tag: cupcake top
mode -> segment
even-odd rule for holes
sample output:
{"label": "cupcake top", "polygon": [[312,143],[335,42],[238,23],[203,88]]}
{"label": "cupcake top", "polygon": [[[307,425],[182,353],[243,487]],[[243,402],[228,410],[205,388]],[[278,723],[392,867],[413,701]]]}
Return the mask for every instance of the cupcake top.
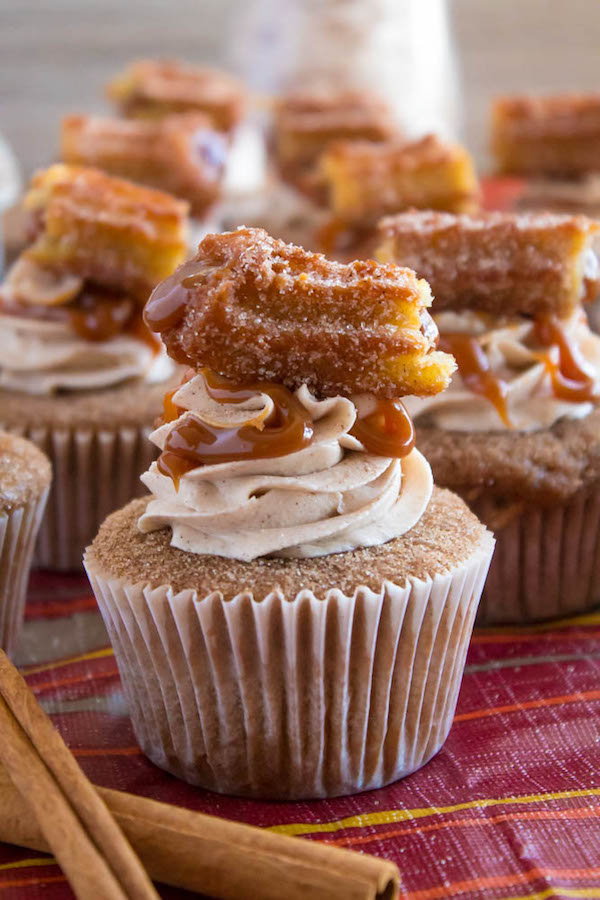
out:
{"label": "cupcake top", "polygon": [[51,468],[49,460],[36,446],[27,440],[4,432],[0,432],[0,514],[4,515],[22,507],[37,499],[49,485],[51,480]]}
{"label": "cupcake top", "polygon": [[591,243],[599,225],[584,217],[542,213],[518,214],[496,213],[473,216],[414,211],[386,219],[380,224],[380,245],[377,255],[383,261],[409,265],[430,281],[435,298],[433,317],[440,332],[440,347],[454,355],[459,367],[444,397],[410,399],[406,405],[419,424],[466,432],[537,431],[551,427],[564,418],[579,419],[590,415],[600,397],[600,338],[589,330],[584,304],[595,296],[600,286],[600,268]]}
{"label": "cupcake top", "polygon": [[408,269],[365,262],[343,265],[275,240],[259,229],[241,228],[234,232],[206,236],[195,257],[155,290],[146,307],[146,322],[161,334],[172,357],[191,366],[180,387],[166,394],[164,418],[150,437],[162,453],[142,479],[154,496],[138,522],[145,533],[170,526],[173,546],[196,553],[226,556],[246,561],[266,556],[313,557],[382,544],[413,529],[428,505],[432,489],[431,471],[415,448],[413,426],[399,398],[409,393],[433,394],[445,388],[455,366],[452,357],[436,349],[437,333],[426,310],[431,300],[428,285]]}
{"label": "cupcake top", "polygon": [[154,285],[173,271],[186,253],[186,205],[161,192],[141,187],[92,169],[57,164],[33,177],[24,204],[30,215],[31,243],[16,261],[0,289],[0,338],[4,352],[0,365],[0,387],[45,395],[60,390],[78,390],[103,388],[159,370],[160,344],[143,325],[141,310]]}

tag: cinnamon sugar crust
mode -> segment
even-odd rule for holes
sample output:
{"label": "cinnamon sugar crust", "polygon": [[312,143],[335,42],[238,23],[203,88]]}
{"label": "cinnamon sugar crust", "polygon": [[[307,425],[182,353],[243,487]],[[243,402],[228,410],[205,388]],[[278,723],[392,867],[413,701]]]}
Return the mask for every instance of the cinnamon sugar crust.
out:
{"label": "cinnamon sugar crust", "polygon": [[593,235],[598,231],[598,224],[584,216],[572,216],[546,212],[516,213],[493,212],[474,216],[427,211],[412,211],[383,219],[379,226],[379,245],[376,255],[382,262],[409,266],[430,283],[434,297],[434,309],[476,309],[494,314],[556,314],[561,317],[568,317],[583,299],[591,299],[598,291],[597,277],[588,278],[585,270],[586,254],[590,250]]}
{"label": "cinnamon sugar crust", "polygon": [[58,429],[65,428],[112,429],[129,426],[133,429],[146,426],[151,427],[155,419],[162,413],[164,393],[178,382],[180,377],[174,376],[171,380],[149,385],[144,379],[130,380],[102,390],[64,392],[51,395],[34,395],[0,389],[0,426],[13,430],[37,427]]}
{"label": "cinnamon sugar crust", "polygon": [[246,93],[241,83],[225,72],[204,66],[195,66],[174,60],[140,60],[132,63],[109,83],[106,90],[108,96],[127,117],[158,119],[170,114],[194,111],[205,113],[218,130],[227,132],[233,129],[242,116],[246,101]]}
{"label": "cinnamon sugar crust", "polygon": [[492,106],[492,147],[500,172],[511,174],[576,177],[600,170],[600,93],[569,93],[542,97],[525,96],[507,96],[498,98]]}
{"label": "cinnamon sugar crust", "polygon": [[187,204],[165,193],[108,175],[96,169],[62,164],[57,164],[34,175],[23,203],[34,217],[37,227],[37,239],[23,254],[41,266],[57,273],[67,272],[107,288],[116,290],[145,301],[154,286],[170,274],[185,257],[187,249]]}
{"label": "cinnamon sugar crust", "polygon": [[328,204],[334,216],[342,222],[359,226],[374,225],[384,215],[398,212],[411,207],[466,212],[475,210],[478,205],[478,182],[473,162],[466,149],[459,145],[443,142],[433,134],[411,142],[394,141],[376,144],[371,142],[341,142],[331,145],[321,160],[320,168],[329,197]]}
{"label": "cinnamon sugar crust", "polygon": [[51,465],[45,454],[29,441],[11,434],[0,432],[0,516],[22,507],[40,497],[51,481]]}
{"label": "cinnamon sugar crust", "polygon": [[417,446],[430,462],[436,483],[456,491],[470,503],[481,497],[494,497],[503,503],[520,504],[524,502],[547,506],[564,503],[577,494],[600,484],[600,407],[591,413],[582,419],[562,419],[550,428],[534,432],[463,432],[447,431],[434,427],[416,427]]}
{"label": "cinnamon sugar crust", "polygon": [[398,134],[398,125],[394,122],[390,109],[383,99],[369,91],[320,89],[308,91],[295,91],[279,99],[274,107],[274,153],[276,162],[283,177],[300,188],[310,188],[310,171],[314,172],[319,157],[334,140],[363,140],[375,142],[389,140]]}
{"label": "cinnamon sugar crust", "polygon": [[196,216],[204,215],[218,198],[227,154],[227,141],[225,136],[215,131],[209,118],[201,112],[167,116],[159,120],[131,120],[85,115],[72,115],[64,118],[61,127],[61,154],[64,161],[70,164],[96,167],[108,173],[165,191],[189,202],[191,211]]}
{"label": "cinnamon sugar crust", "polygon": [[350,596],[361,585],[378,592],[386,580],[401,585],[409,578],[425,579],[460,565],[479,549],[487,530],[460,499],[452,493],[436,488],[428,507],[418,524],[408,533],[384,545],[311,559],[262,558],[249,563],[218,557],[193,554],[170,547],[171,531],[167,528],[144,535],[137,529],[137,521],[150,498],[135,500],[106,519],[85,557],[87,567],[105,578],[120,578],[131,584],[147,584],[153,588],[168,583],[175,592],[194,588],[201,597],[218,590],[227,601],[242,591],[251,592],[256,599],[261,600],[278,588],[287,599],[294,599],[302,589],[311,590],[317,598],[324,599],[328,590],[337,589]]}
{"label": "cinnamon sugar crust", "polygon": [[350,395],[363,392],[385,397],[397,397],[408,394],[432,395],[446,387],[456,364],[451,356],[434,350],[437,333],[426,311],[430,301],[429,287],[410,270],[366,260],[345,265],[274,239],[261,229],[241,228],[233,232],[206,236],[199,246],[197,256],[156,289],[145,309],[146,322],[152,330],[160,331],[171,357],[196,369],[206,366],[238,382],[275,381],[294,389],[305,383],[320,396]]}

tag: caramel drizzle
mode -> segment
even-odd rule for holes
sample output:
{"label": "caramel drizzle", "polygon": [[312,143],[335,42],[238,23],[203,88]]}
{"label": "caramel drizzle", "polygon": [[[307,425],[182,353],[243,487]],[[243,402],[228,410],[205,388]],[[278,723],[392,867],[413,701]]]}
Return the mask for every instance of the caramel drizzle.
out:
{"label": "caramel drizzle", "polygon": [[508,387],[507,382],[493,374],[487,355],[476,338],[464,333],[454,332],[439,336],[439,349],[451,354],[455,357],[460,375],[466,387],[474,393],[484,396],[494,407],[504,425],[508,428],[512,427],[508,412],[507,403]]}
{"label": "caramel drizzle", "polygon": [[137,303],[129,297],[116,295],[93,288],[85,288],[67,311],[71,327],[77,335],[87,341],[94,342],[108,341],[120,334],[126,333],[149,345],[156,353],[160,347],[160,342],[149,330],[143,320]]}
{"label": "caramel drizzle", "polygon": [[[210,398],[220,403],[241,403],[258,393],[265,393],[273,402],[273,411],[263,424],[262,430],[253,425],[220,428],[201,421],[192,415],[184,418],[171,429],[157,463],[160,473],[171,478],[177,490],[184,474],[203,465],[257,459],[275,458],[297,452],[309,446],[315,436],[310,416],[291,391],[282,385],[262,382],[246,385],[239,385],[204,368],[202,372]],[[371,454],[398,458],[406,456],[414,447],[415,437],[413,424],[401,401],[378,400],[374,409],[358,417],[350,431]],[[180,385],[164,394],[164,422],[171,422],[180,418],[186,411],[175,404],[173,399]],[[195,376],[191,369],[184,378],[184,382]]]}
{"label": "caramel drizzle", "polygon": [[554,396],[570,402],[590,402],[598,396],[598,388],[597,381],[589,372],[575,340],[568,335],[557,316],[550,315],[537,319],[533,325],[533,333],[538,343],[545,347],[559,346],[559,362],[554,362],[548,353],[542,353],[540,357],[551,377]]}

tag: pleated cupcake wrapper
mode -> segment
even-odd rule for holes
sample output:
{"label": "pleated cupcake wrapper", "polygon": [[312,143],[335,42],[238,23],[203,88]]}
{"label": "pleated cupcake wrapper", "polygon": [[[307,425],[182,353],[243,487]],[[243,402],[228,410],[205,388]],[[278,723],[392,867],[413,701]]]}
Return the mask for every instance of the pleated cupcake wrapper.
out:
{"label": "pleated cupcake wrapper", "polygon": [[95,537],[100,525],[107,515],[133,498],[147,492],[139,479],[155,457],[156,450],[147,438],[152,428],[78,429],[30,427],[6,429],[14,433],[26,437],[43,450],[51,460],[53,471],[53,481],[34,556],[34,566],[58,570],[81,570],[83,550]]}
{"label": "pleated cupcake wrapper", "polygon": [[0,646],[10,657],[15,652],[24,616],[24,611],[28,581],[35,541],[42,519],[48,495],[48,488],[39,497],[22,507],[0,515]]}
{"label": "pleated cupcake wrapper", "polygon": [[332,589],[322,601],[304,589],[291,602],[275,591],[259,603],[245,592],[226,602],[217,592],[200,599],[193,589],[175,593],[168,587],[151,588],[103,577],[88,564],[86,568],[116,654],[136,736],[144,752],[157,765],[190,782],[219,792],[267,798],[306,798],[341,795],[378,787],[416,771],[440,749],[450,729],[476,610],[493,549],[493,539],[487,532],[476,552],[463,565],[427,581],[409,580],[403,588],[387,582],[379,594],[360,586],[351,597]]}
{"label": "pleated cupcake wrapper", "polygon": [[[497,545],[479,609],[478,624],[519,623],[566,616],[585,611],[600,604],[600,488],[578,494],[567,504],[551,508],[528,508],[499,529],[494,529]],[[493,521],[495,506],[491,499],[471,504],[475,512],[486,524]]]}

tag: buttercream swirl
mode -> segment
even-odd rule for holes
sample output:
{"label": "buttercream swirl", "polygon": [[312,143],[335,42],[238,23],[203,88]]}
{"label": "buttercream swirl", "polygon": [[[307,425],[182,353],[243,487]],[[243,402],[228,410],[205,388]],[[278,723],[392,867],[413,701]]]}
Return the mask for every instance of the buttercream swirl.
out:
{"label": "buttercream swirl", "polygon": [[[521,319],[496,324],[491,328],[489,317],[469,311],[459,313],[441,312],[434,317],[440,334],[463,333],[475,337],[487,356],[491,373],[505,383],[508,424],[503,422],[496,408],[486,397],[468,390],[458,370],[454,375],[450,385],[444,393],[430,398],[405,397],[404,404],[415,421],[426,422],[442,429],[461,431],[496,431],[511,428],[522,431],[533,431],[549,427],[561,418],[583,418],[594,409],[594,402],[568,400],[554,395],[551,371],[542,356],[557,364],[559,359],[559,346],[536,347],[531,320]],[[597,394],[600,398],[600,337],[590,331],[584,311],[580,309],[562,324],[565,334],[578,347],[578,354],[587,371],[596,384]]]}
{"label": "buttercream swirl", "polygon": [[[416,449],[402,459],[376,456],[366,452],[362,444],[349,433],[356,419],[358,404],[369,403],[369,398],[356,398],[355,402],[342,396],[317,401],[305,385],[296,392],[296,397],[309,414],[315,431],[311,444],[300,451],[269,459],[254,459],[201,466],[183,474],[177,490],[171,478],[160,473],[155,462],[141,479],[154,495],[138,523],[144,533],[170,525],[173,547],[200,554],[210,554],[249,561],[262,556],[313,557],[381,544],[410,530],[419,520],[429,502],[433,485],[429,464]],[[178,420],[161,425],[149,437],[163,451],[169,431],[186,417],[194,416],[202,422],[226,428],[261,423],[270,413],[271,398],[261,392],[240,403],[228,404],[213,400],[209,395],[201,373],[182,386],[172,399],[184,411]]]}
{"label": "buttercream swirl", "polygon": [[133,377],[147,377],[150,382],[168,377],[173,368],[165,353],[157,357],[152,347],[133,336],[123,334],[104,341],[88,341],[77,336],[67,322],[0,314],[0,345],[3,349],[0,364],[0,387],[19,390],[31,394],[51,394],[59,390],[101,389],[115,385]]}

